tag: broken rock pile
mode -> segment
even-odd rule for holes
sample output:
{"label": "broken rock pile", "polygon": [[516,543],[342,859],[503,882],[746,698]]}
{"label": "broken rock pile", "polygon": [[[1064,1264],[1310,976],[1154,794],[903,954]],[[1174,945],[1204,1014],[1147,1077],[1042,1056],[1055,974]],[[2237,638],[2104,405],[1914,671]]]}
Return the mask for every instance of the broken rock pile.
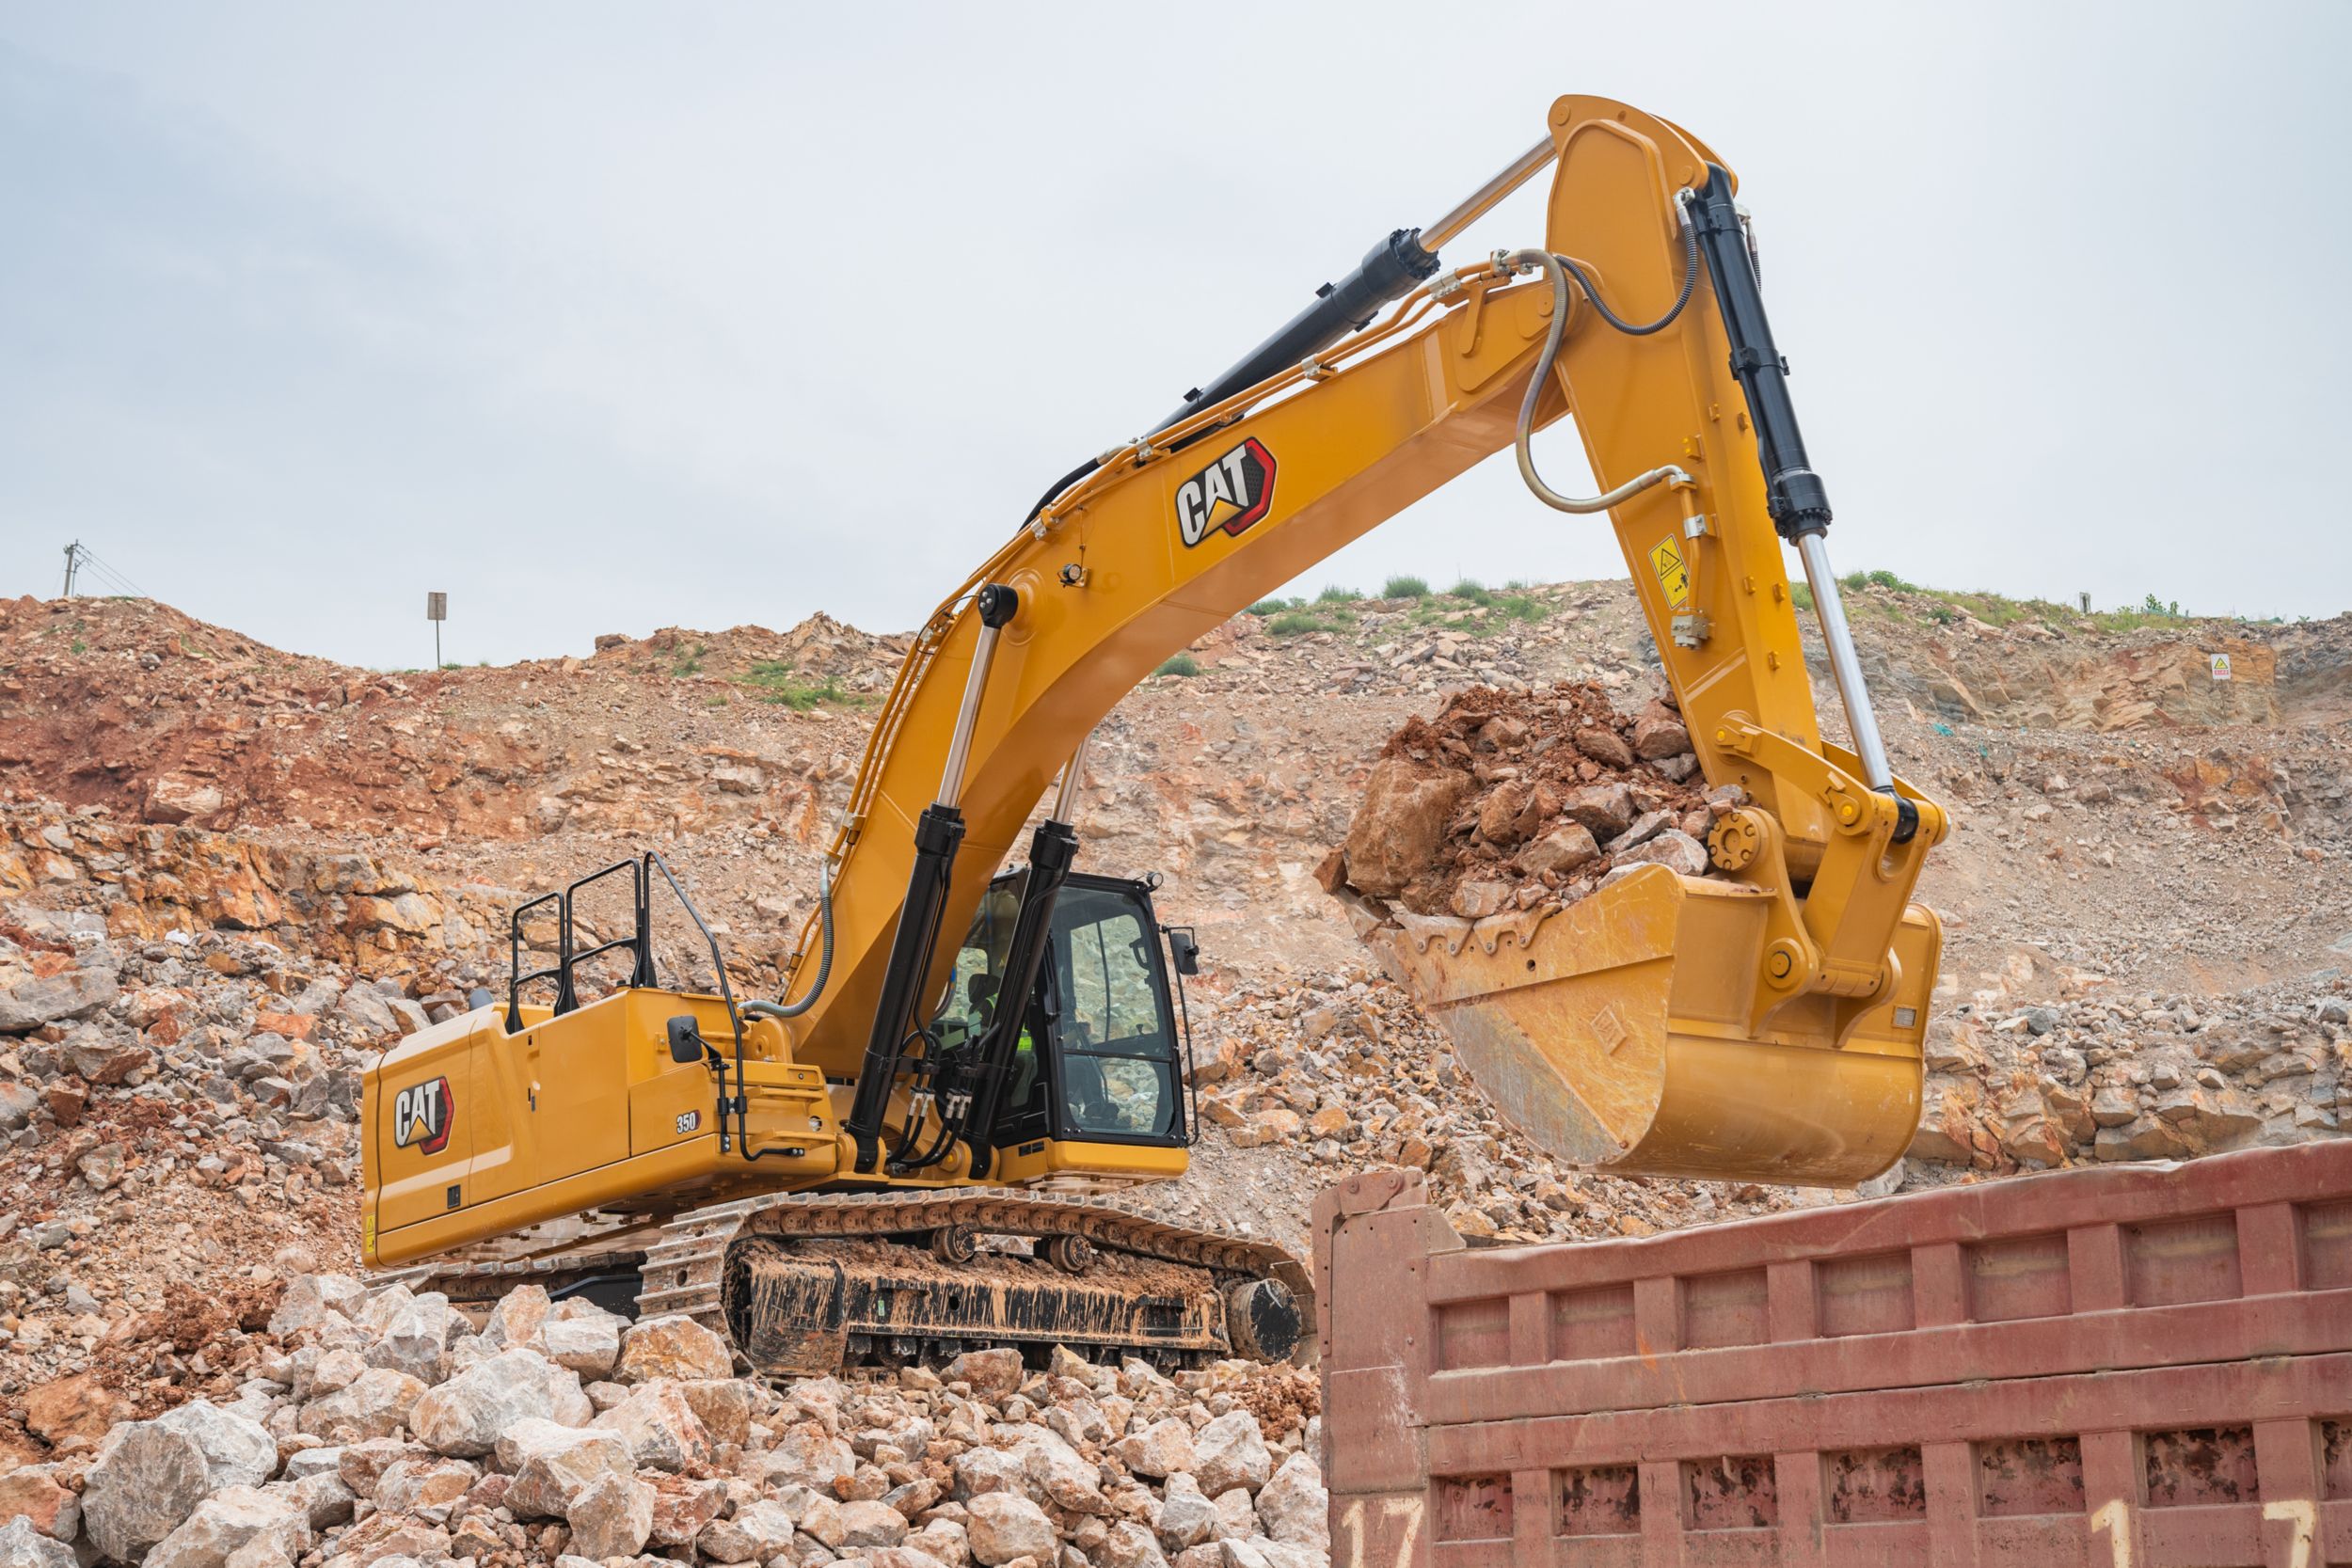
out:
{"label": "broken rock pile", "polygon": [[630,1323],[589,1304],[520,1286],[475,1325],[439,1293],[311,1274],[293,1278],[240,1359],[249,1372],[231,1392],[57,1443],[49,1458],[0,1471],[0,1564],[12,1568],[69,1568],[101,1562],[160,1568],[402,1568],[451,1564],[866,1564],[873,1568],[1320,1568],[1327,1548],[1316,1388],[1311,1374],[1231,1362],[1167,1378],[1143,1362],[1099,1367],[1057,1348],[1042,1371],[1010,1349],[969,1353],[945,1367],[771,1385],[734,1376],[732,1350],[712,1331],[678,1316]]}
{"label": "broken rock pile", "polygon": [[1384,746],[1341,851],[1325,867],[1326,884],[1423,916],[1450,915],[1470,920],[1573,903],[1631,868],[1655,863],[1694,877],[1709,867],[1704,841],[1713,820],[1742,802],[1737,785],[1706,790],[1685,724],[1666,701],[1652,701],[1632,717],[1617,713],[1596,683],[1564,683],[1526,692],[1477,687],[1454,695],[1433,720],[1411,719]]}

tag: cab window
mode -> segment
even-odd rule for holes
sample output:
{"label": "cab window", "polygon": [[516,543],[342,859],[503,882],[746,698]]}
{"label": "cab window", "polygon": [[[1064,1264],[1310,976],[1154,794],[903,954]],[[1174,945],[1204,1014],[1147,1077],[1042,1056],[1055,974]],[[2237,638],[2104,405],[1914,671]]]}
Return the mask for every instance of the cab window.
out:
{"label": "cab window", "polygon": [[1056,906],[1055,976],[1058,990],[1063,1133],[1073,1137],[1165,1138],[1180,1131],[1175,1035],[1168,1010],[1154,932],[1133,899],[1106,890],[1072,887],[1065,889]]}

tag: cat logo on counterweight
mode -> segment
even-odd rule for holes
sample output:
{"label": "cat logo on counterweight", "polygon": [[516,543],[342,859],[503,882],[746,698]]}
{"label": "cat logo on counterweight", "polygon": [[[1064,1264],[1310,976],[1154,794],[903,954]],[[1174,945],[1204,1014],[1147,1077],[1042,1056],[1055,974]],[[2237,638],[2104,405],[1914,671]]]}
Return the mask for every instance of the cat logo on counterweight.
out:
{"label": "cat logo on counterweight", "polygon": [[453,1123],[453,1095],[447,1078],[443,1077],[399,1090],[393,1104],[393,1142],[398,1148],[414,1148],[425,1155],[437,1154],[447,1147]]}
{"label": "cat logo on counterweight", "polygon": [[1258,439],[1251,436],[1180,484],[1174,497],[1180,533],[1186,546],[1198,546],[1214,530],[1236,536],[1263,518],[1270,507],[1276,471],[1275,459]]}

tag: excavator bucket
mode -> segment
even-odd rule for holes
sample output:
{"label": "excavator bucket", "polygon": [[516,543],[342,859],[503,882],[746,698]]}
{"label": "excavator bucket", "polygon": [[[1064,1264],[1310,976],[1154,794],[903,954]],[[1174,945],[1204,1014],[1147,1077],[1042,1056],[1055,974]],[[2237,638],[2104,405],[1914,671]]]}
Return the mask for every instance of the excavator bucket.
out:
{"label": "excavator bucket", "polygon": [[1833,998],[1800,994],[1768,1014],[1760,1033],[1748,1025],[1765,952],[1770,896],[1747,886],[1647,866],[1565,908],[1469,919],[1420,916],[1342,893],[1366,942],[1447,1033],[1462,1064],[1505,1119],[1559,1159],[1613,1172],[1851,1186],[1882,1172],[1905,1151],[1920,1118],[1923,1034],[1940,951],[1940,925],[1929,911],[1911,905],[1897,930],[1892,994],[1842,1023]]}

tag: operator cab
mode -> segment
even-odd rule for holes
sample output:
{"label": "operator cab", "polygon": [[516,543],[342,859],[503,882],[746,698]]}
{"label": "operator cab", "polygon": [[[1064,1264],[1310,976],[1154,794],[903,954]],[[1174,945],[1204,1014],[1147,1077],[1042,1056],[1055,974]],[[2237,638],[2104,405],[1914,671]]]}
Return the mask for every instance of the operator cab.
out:
{"label": "operator cab", "polygon": [[[1191,1142],[1177,1012],[1170,996],[1169,968],[1191,974],[1195,950],[1187,931],[1168,931],[1165,947],[1146,881],[1073,873],[1055,900],[1051,934],[1024,1009],[1020,1033],[989,1144],[1000,1149],[1036,1139],[1182,1147]],[[956,958],[953,978],[931,1034],[949,1053],[981,1040],[995,1020],[1027,873],[1017,869],[993,880]]]}

